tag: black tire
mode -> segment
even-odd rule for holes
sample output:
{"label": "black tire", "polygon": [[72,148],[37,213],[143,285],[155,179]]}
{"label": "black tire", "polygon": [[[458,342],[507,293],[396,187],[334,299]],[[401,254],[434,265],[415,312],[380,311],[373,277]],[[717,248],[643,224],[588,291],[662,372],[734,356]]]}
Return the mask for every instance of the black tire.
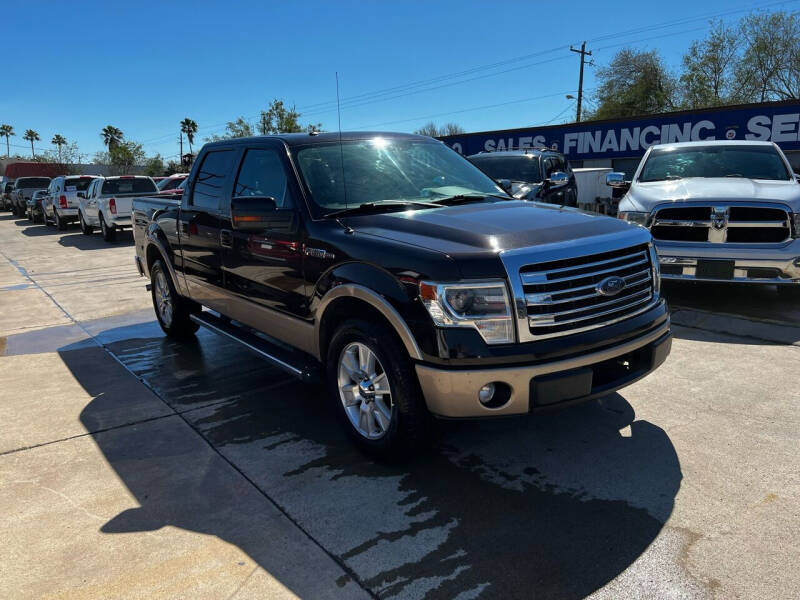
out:
{"label": "black tire", "polygon": [[[410,357],[392,330],[383,323],[353,319],[344,322],[335,332],[328,347],[326,365],[326,381],[329,399],[347,432],[357,445],[368,453],[383,459],[394,460],[409,457],[426,447],[430,439],[431,421]],[[369,439],[359,432],[348,416],[340,393],[339,376],[340,361],[345,349],[355,341],[368,347],[376,357],[388,379],[391,392],[391,421],[383,436],[377,439]]]}
{"label": "black tire", "polygon": [[777,288],[779,298],[788,302],[795,303],[800,303],[800,285],[784,284],[786,285],[778,285]]}
{"label": "black tire", "polygon": [[116,239],[116,229],[113,225],[109,227],[106,223],[101,212],[99,215],[100,224],[100,228],[102,233],[103,239],[107,242],[114,242]]}
{"label": "black tire", "polygon": [[79,221],[82,234],[87,235],[92,235],[94,227],[89,225],[85,222],[82,212],[79,212]]}
{"label": "black tire", "polygon": [[57,210],[54,207],[53,213],[54,223],[58,230],[62,231],[66,230],[67,224],[58,214]]}
{"label": "black tire", "polygon": [[[190,319],[190,315],[199,308],[194,302],[178,295],[170,275],[161,259],[155,261],[150,270],[151,282],[151,295],[156,316],[160,326],[167,336],[177,339],[185,339],[193,336],[200,326]],[[160,307],[157,296],[166,291],[172,310],[168,319]],[[163,288],[160,280],[161,276],[167,288]]]}

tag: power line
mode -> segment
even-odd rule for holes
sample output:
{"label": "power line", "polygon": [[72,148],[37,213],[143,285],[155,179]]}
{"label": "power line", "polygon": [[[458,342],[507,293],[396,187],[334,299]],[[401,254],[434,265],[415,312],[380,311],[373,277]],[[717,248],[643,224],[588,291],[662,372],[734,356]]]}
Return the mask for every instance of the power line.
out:
{"label": "power line", "polygon": [[[557,46],[549,49],[514,57],[500,61],[438,76],[355,95],[341,100],[341,108],[356,108],[369,104],[387,101],[500,75],[564,59],[558,57],[517,66],[492,73],[488,73],[455,81],[451,80],[514,63],[564,50],[567,46]],[[768,2],[757,3],[741,8],[705,13],[691,17],[684,17],[603,35],[588,39],[590,43],[623,37],[640,33],[670,28],[712,18],[719,18],[763,8],[796,3],[800,0],[775,0]],[[311,116],[333,112],[336,108],[336,102],[332,100],[303,106],[297,109],[307,116]],[[630,41],[604,46],[598,50],[627,45],[674,35],[670,33],[659,36],[652,36],[644,40]],[[206,135],[227,127],[225,122],[200,128]],[[167,138],[174,134],[167,134],[140,142],[145,145]],[[680,32],[684,33],[707,29],[704,26]],[[249,120],[257,118],[258,114],[243,118]]]}

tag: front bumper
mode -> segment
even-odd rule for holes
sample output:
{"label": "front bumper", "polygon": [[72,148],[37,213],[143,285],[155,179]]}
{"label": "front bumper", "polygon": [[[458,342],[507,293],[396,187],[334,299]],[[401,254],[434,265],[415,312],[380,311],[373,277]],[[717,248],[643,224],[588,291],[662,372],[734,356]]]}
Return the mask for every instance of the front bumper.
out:
{"label": "front bumper", "polygon": [[[417,363],[416,371],[429,410],[436,416],[450,418],[468,418],[517,415],[574,403],[609,394],[645,376],[664,362],[671,349],[670,321],[666,321],[653,330],[632,340],[601,350],[566,359],[529,365],[489,368],[445,369]],[[479,390],[489,382],[504,384],[496,387],[510,391],[506,402],[495,408],[484,406],[478,399]]]}
{"label": "front bumper", "polygon": [[[689,244],[662,242],[655,242],[661,268],[661,276],[663,280],[727,281],[741,283],[784,284],[800,284],[800,239],[794,239],[782,245],[706,244]],[[729,278],[710,277],[698,273],[698,260],[717,261],[733,261],[733,275]]]}

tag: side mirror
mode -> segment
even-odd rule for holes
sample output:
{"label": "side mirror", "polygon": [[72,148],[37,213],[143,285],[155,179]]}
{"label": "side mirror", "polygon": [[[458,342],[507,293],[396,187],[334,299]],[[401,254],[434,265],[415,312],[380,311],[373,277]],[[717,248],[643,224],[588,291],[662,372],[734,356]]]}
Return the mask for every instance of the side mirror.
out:
{"label": "side mirror", "polygon": [[498,185],[505,191],[510,194],[511,194],[512,190],[512,182],[508,179],[500,179],[498,180],[497,181]]}
{"label": "side mirror", "polygon": [[264,196],[242,196],[233,198],[231,202],[231,214],[232,228],[240,231],[261,232],[268,230],[290,233],[295,230],[296,220],[296,212],[291,209],[278,209],[275,198]]}
{"label": "side mirror", "polygon": [[630,181],[626,181],[624,173],[618,172],[611,172],[606,175],[606,185],[613,188],[625,188],[630,186]]}
{"label": "side mirror", "polygon": [[559,171],[555,171],[547,178],[547,182],[553,185],[562,185],[567,184],[569,180],[569,176],[567,173]]}

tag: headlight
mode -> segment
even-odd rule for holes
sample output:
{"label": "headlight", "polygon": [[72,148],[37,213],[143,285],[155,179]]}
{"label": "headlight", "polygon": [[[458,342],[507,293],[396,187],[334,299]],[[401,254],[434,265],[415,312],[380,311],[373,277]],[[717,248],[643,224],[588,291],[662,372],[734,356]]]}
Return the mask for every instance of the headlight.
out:
{"label": "headlight", "polygon": [[419,286],[421,299],[437,327],[470,327],[477,330],[487,344],[514,343],[514,327],[510,302],[506,286],[504,281],[486,281],[488,282],[447,283],[421,282]]}
{"label": "headlight", "polygon": [[647,227],[648,217],[649,219],[649,213],[645,212],[623,211],[618,212],[618,218],[622,219],[629,222],[635,223],[644,227]]}

